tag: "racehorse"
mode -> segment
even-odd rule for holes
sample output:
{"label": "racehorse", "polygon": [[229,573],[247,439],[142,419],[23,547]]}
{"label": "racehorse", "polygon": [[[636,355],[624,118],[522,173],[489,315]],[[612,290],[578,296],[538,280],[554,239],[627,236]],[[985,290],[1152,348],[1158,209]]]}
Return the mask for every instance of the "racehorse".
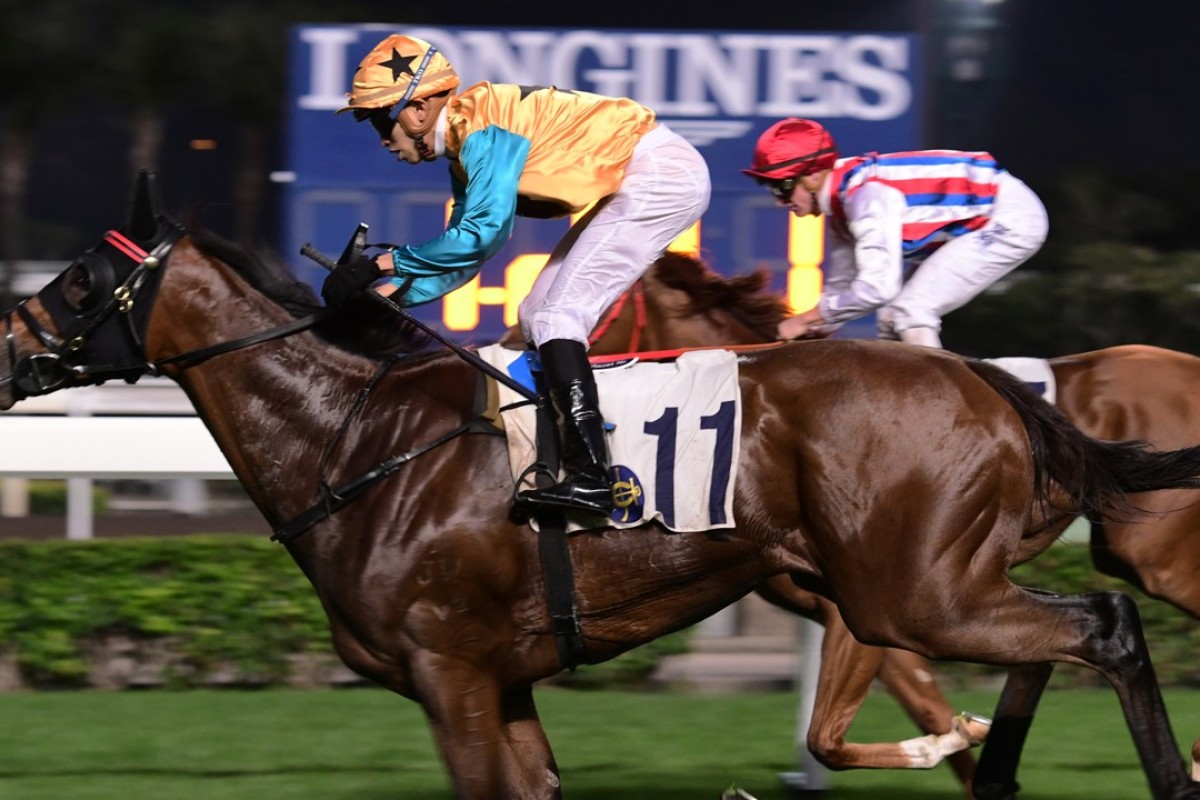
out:
{"label": "racehorse", "polygon": [[[806,744],[819,761],[831,769],[884,768],[929,768],[945,757],[969,796],[976,767],[975,759],[967,749],[948,753],[937,749],[973,745],[986,733],[986,725],[978,720],[965,720],[954,712],[933,677],[934,670],[922,657],[908,651],[862,645],[848,631],[834,603],[795,584],[787,574],[768,578],[754,591],[779,608],[816,621],[825,626],[820,673]],[[696,256],[669,250],[604,314],[589,340],[589,353],[594,356],[673,351],[687,348],[762,343],[774,340],[775,327],[789,312],[785,299],[766,290],[768,276],[764,271],[731,277],[720,276]],[[878,679],[928,738],[894,743],[861,743],[845,741],[852,722],[874,679]],[[499,341],[506,346],[523,347],[520,328],[513,325]],[[957,726],[966,738],[951,737]]]}
{"label": "racehorse", "polygon": [[[592,340],[589,352],[596,356],[635,349],[649,351],[686,347],[761,343],[774,340],[776,326],[789,313],[784,298],[767,290],[764,271],[726,279],[696,257],[671,251],[658,260],[634,289],[605,315]],[[1193,412],[1188,399],[1200,394],[1200,357],[1146,345],[1124,345],[1047,360],[1056,380],[1056,405],[1086,434],[1104,440],[1143,439],[1161,448],[1177,448],[1200,441],[1200,412]],[[806,616],[817,615],[826,626],[822,678],[836,683],[821,687],[808,742],[819,759],[834,768],[893,765],[899,754],[895,745],[858,745],[845,743],[844,736],[878,666],[880,679],[927,733],[946,733],[953,713],[935,683],[924,678],[932,672],[919,656],[891,651],[875,652],[856,643],[842,625],[836,611],[793,584],[785,575],[769,579],[758,592],[778,606]],[[1200,549],[1195,546],[1194,532],[1200,528],[1200,494],[1190,489],[1139,496],[1135,504],[1149,513],[1132,519],[1091,521],[1090,553],[1099,572],[1128,582],[1200,620]],[[968,766],[962,761],[953,764],[960,778],[968,777]],[[1193,748],[1193,760],[1200,760],[1200,740]]]}
{"label": "racehorse", "polygon": [[[683,253],[669,252],[660,259],[629,294],[635,301],[619,300],[598,327],[588,352],[595,355],[692,347],[774,342],[776,325],[789,313],[784,298],[766,290],[765,272],[725,279],[697,258]],[[1148,345],[1123,345],[1047,360],[1056,380],[1056,404],[1073,423],[1090,436],[1104,440],[1140,439],[1166,450],[1200,442],[1200,410],[1194,412],[1188,400],[1200,391],[1200,357]],[[1099,572],[1125,580],[1149,595],[1200,619],[1200,550],[1191,541],[1193,531],[1200,527],[1200,495],[1188,491],[1140,496],[1136,504],[1150,513],[1140,518],[1117,523],[1107,519],[1092,524],[1091,555]],[[512,342],[516,331],[510,331],[505,338]]]}
{"label": "racehorse", "polygon": [[[923,658],[911,652],[860,645],[846,629],[835,604],[796,585],[786,574],[767,579],[754,591],[775,605],[825,626],[821,674],[807,742],[817,759],[832,769],[931,767],[941,755],[932,756],[917,742],[865,744],[846,742],[845,735],[873,680],[878,678],[922,731],[937,737],[951,733],[958,719],[932,676],[934,670]],[[777,324],[789,313],[785,299],[766,290],[768,276],[764,271],[726,278],[712,270],[701,260],[683,252],[667,251],[602,317],[590,339],[589,354],[599,356],[717,346],[772,342]],[[946,758],[969,794],[976,762],[968,751],[957,751]],[[512,326],[499,341],[508,346],[523,347],[519,326]],[[986,730],[974,722],[974,736]]]}
{"label": "racehorse", "polygon": [[[369,296],[339,312],[300,317],[318,308],[310,290],[248,254],[201,231],[185,231],[165,217],[144,173],[128,226],[109,233],[54,281],[7,313],[0,359],[0,410],[29,395],[154,371],[172,377],[186,392],[247,491],[312,584],[330,620],[334,646],[349,668],[422,705],[458,795],[469,800],[561,798],[558,768],[535,707],[532,683],[564,669],[533,534],[511,514],[512,480],[505,443],[475,410],[479,373],[454,353],[385,356],[359,333],[384,327]],[[1096,669],[1115,687],[1154,798],[1200,798],[1179,757],[1132,600],[1120,592],[1061,597],[1015,587],[1006,572],[1051,544],[1044,521],[1066,509],[1098,517],[1135,513],[1124,496],[1135,491],[1200,485],[1200,447],[1160,453],[1133,442],[1107,443],[1089,439],[1002,369],[941,352],[887,342],[831,341],[780,346],[737,359],[742,421],[732,528],[668,535],[655,524],[633,531],[597,527],[568,536],[583,663],[594,663],[701,620],[773,575],[785,574],[836,601],[850,630],[860,639],[936,657],[1008,666],[1011,677],[987,746],[1003,741],[1014,755],[1052,662],[1067,661]],[[980,797],[1016,797],[1016,785],[975,788]]]}

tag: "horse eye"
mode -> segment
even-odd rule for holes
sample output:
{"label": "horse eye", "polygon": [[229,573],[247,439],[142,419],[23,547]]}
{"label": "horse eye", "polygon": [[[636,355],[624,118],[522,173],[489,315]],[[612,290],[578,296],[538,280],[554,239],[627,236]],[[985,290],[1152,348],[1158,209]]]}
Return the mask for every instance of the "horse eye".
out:
{"label": "horse eye", "polygon": [[95,305],[99,298],[93,295],[94,281],[91,270],[84,263],[76,262],[67,270],[62,283],[62,292],[64,299],[69,307],[76,311],[81,311],[89,309]]}

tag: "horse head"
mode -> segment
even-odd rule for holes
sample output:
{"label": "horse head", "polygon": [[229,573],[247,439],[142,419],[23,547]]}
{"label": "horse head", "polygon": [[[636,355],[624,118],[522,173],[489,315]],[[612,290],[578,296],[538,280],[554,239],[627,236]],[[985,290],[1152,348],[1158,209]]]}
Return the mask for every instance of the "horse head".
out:
{"label": "horse head", "polygon": [[[155,175],[143,170],[138,180],[132,214],[126,226],[109,232],[34,296],[22,301],[5,315],[5,349],[7,368],[0,379],[0,409],[7,409],[22,398],[50,393],[62,388],[99,383],[115,377],[132,381],[152,370],[145,357],[143,341],[167,256],[184,231],[162,213]],[[25,342],[14,325],[14,314],[25,324]]]}
{"label": "horse head", "polygon": [[790,313],[785,299],[769,290],[769,272],[761,269],[748,274],[726,277],[716,272],[701,259],[686,253],[669,251],[657,260],[645,277],[647,343],[657,348],[767,343],[775,341],[777,324]]}

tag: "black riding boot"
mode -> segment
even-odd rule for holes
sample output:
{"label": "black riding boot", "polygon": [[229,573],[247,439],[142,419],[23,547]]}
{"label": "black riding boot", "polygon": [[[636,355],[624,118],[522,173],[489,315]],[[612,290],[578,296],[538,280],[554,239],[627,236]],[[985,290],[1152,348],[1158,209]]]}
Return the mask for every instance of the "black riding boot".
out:
{"label": "black riding boot", "polygon": [[561,460],[566,477],[559,483],[546,488],[522,491],[519,498],[532,504],[552,506],[610,514],[613,508],[604,424],[598,405],[598,393],[584,344],[572,340],[556,339],[545,343],[539,349],[558,434]]}

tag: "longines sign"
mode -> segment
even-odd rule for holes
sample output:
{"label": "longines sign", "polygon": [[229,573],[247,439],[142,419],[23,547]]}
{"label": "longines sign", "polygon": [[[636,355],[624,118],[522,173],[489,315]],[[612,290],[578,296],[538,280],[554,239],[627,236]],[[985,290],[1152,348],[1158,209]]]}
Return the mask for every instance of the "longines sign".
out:
{"label": "longines sign", "polygon": [[[287,170],[294,181],[285,188],[285,253],[310,240],[328,251],[340,248],[357,220],[371,223],[373,241],[420,241],[437,234],[449,188],[444,164],[410,167],[384,152],[369,127],[332,112],[343,105],[357,63],[380,39],[395,31],[427,39],[444,52],[467,86],[482,81],[558,86],[632,98],[653,109],[662,121],[697,145],[710,167],[714,188],[713,201],[695,237],[712,266],[729,274],[765,266],[783,275],[805,259],[820,261],[820,239],[797,245],[798,233],[768,196],[741,175],[760,132],[780,117],[809,116],[829,126],[844,154],[914,148],[920,143],[919,124],[922,99],[917,38],[888,33],[644,31],[474,28],[435,26],[310,24],[292,29]],[[548,252],[563,231],[523,220],[494,270],[508,270],[522,254]],[[486,303],[490,267],[484,267],[482,302]],[[492,287],[499,291],[511,281],[496,275]],[[503,290],[503,302],[511,309],[512,290]],[[297,262],[298,273],[310,267]]]}
{"label": "longines sign", "polygon": [[[416,27],[402,30],[436,44],[469,84],[478,80],[569,87],[610,95],[632,97],[665,117],[726,118],[802,116],[880,121],[901,118],[912,108],[913,88],[909,70],[912,58],[910,37],[869,34],[705,34],[699,33],[523,30],[470,30]],[[363,28],[314,28],[301,29],[298,40],[309,49],[307,90],[296,98],[300,109],[333,110],[341,106],[355,66],[363,51]],[[371,30],[372,42],[389,31]]]}

